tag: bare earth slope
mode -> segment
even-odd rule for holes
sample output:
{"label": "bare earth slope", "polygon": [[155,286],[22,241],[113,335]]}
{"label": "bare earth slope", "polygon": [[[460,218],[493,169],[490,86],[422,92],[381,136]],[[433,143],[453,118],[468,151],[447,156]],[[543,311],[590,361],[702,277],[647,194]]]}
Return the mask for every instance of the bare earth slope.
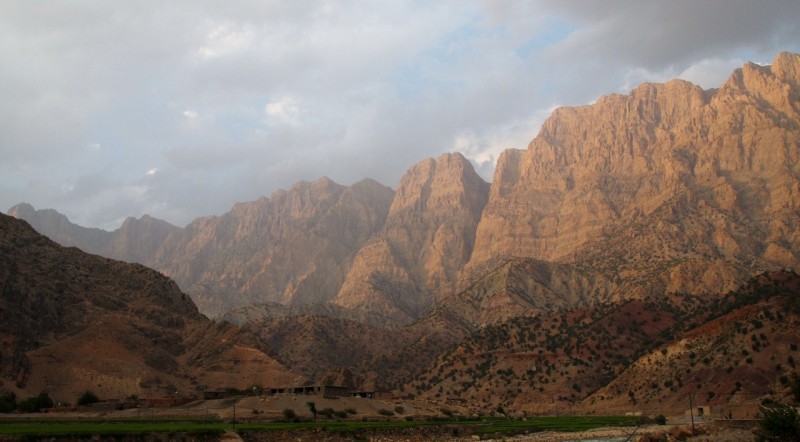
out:
{"label": "bare earth slope", "polygon": [[[157,272],[140,265],[124,263],[85,253],[75,248],[64,248],[35,232],[27,223],[5,215],[0,216],[0,327],[0,389],[30,394],[46,391],[59,400],[73,402],[81,391],[92,390],[102,397],[162,396],[179,391],[182,395],[199,394],[205,387],[236,386],[241,383],[295,378],[258,348],[263,344],[254,336],[227,324],[216,325],[200,314],[188,296],[181,292],[175,283]],[[231,361],[239,359],[234,372]]]}
{"label": "bare earth slope", "polygon": [[738,418],[750,418],[765,401],[792,403],[791,385],[800,355],[800,277],[795,273],[777,272],[758,276],[741,289],[722,296],[697,297],[686,295],[600,304],[590,307],[520,316],[482,327],[445,351],[403,386],[402,391],[418,398],[474,407],[477,413],[502,407],[513,414],[557,414],[571,412],[613,414],[641,411],[648,415],[681,415],[688,406],[690,394],[697,405],[710,405],[715,413],[732,410]]}

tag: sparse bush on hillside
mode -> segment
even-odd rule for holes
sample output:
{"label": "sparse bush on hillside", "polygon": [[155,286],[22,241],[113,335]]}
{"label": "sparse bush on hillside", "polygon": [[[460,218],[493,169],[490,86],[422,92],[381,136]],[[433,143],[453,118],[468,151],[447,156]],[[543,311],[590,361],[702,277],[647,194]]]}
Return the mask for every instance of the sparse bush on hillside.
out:
{"label": "sparse bush on hillside", "polygon": [[0,413],[10,413],[14,411],[17,407],[16,395],[12,392],[8,392],[0,396]]}
{"label": "sparse bush on hillside", "polygon": [[87,390],[79,397],[77,401],[77,405],[86,406],[99,402],[99,398],[92,392]]}
{"label": "sparse bush on hillside", "polygon": [[311,401],[310,401],[306,403],[306,404],[310,412],[312,413],[314,421],[318,420],[317,419],[317,411],[315,402]]}
{"label": "sparse bush on hillside", "polygon": [[284,409],[282,413],[287,420],[292,421],[296,420],[297,416],[294,410],[292,409],[286,408],[288,409]]}
{"label": "sparse bush on hillside", "polygon": [[792,382],[791,387],[795,402],[796,402],[800,403],[800,375],[797,374],[797,372],[793,372],[792,375]]}
{"label": "sparse bush on hillside", "polygon": [[18,404],[17,409],[23,412],[38,412],[44,409],[53,407],[54,403],[53,401],[46,392],[42,392],[37,396],[31,397],[24,401]]}

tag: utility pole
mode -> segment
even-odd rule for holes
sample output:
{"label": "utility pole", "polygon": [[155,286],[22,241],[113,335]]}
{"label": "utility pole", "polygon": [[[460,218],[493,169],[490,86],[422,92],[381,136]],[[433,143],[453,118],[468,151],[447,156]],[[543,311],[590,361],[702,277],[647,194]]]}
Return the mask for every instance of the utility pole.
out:
{"label": "utility pole", "polygon": [[692,434],[694,437],[695,433],[694,419],[693,412],[693,400],[691,392],[689,395],[690,405],[690,411],[692,430]]}
{"label": "utility pole", "polygon": [[233,425],[233,429],[235,432],[236,420],[236,405],[234,402],[233,407],[233,419],[232,421]]}

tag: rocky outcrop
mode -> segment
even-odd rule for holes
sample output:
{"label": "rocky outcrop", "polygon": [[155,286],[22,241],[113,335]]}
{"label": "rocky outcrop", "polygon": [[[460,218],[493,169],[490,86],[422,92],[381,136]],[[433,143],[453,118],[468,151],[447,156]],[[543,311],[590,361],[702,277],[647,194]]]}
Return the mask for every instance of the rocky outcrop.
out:
{"label": "rocky outcrop", "polygon": [[666,291],[707,292],[734,288],[752,274],[768,269],[800,268],[800,179],[799,55],[781,53],[771,67],[748,64],[736,71],[720,89],[707,91],[680,79],[663,84],[643,84],[627,95],[610,95],[589,106],[556,109],[526,151],[507,151],[499,160],[487,205],[477,230],[474,252],[463,274],[462,287],[498,263],[516,257],[590,265],[621,285],[615,296],[628,296],[640,291]]}
{"label": "rocky outcrop", "polygon": [[401,322],[409,322],[419,317],[437,301],[452,293],[458,274],[472,252],[475,230],[488,194],[488,184],[479,177],[468,160],[458,153],[444,154],[436,159],[427,159],[413,166],[401,180],[382,230],[363,246],[355,258],[345,282],[333,302],[349,308],[360,308],[380,312]]}

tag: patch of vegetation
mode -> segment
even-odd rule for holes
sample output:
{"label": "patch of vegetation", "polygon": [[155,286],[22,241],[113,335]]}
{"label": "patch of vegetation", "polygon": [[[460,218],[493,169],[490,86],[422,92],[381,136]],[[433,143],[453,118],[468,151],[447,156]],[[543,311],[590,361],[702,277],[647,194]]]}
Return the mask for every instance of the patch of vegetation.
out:
{"label": "patch of vegetation", "polygon": [[[217,435],[230,428],[231,423],[217,420],[158,420],[152,421],[130,420],[86,420],[82,419],[68,420],[5,420],[0,429],[0,435],[31,439],[64,436],[73,436],[87,438],[94,436],[112,437],[139,434],[161,433],[172,434]],[[639,421],[623,416],[562,416],[560,417],[538,417],[525,420],[502,418],[485,418],[478,420],[459,420],[458,425],[473,428],[473,433],[481,436],[496,435],[510,435],[544,430],[561,431],[581,431],[604,426],[626,426],[637,425]],[[419,421],[407,419],[401,420],[371,421],[347,421],[316,423],[309,421],[298,421],[294,410],[286,408],[283,415],[290,421],[276,422],[241,422],[236,424],[237,431],[241,434],[252,432],[277,431],[290,431],[304,429],[320,429],[329,433],[349,434],[357,436],[360,431],[394,431],[400,429],[452,425],[453,420],[441,418]]]}
{"label": "patch of vegetation", "polygon": [[795,408],[787,405],[779,405],[772,407],[762,407],[761,412],[761,417],[759,423],[759,428],[756,441],[800,441],[800,416]]}
{"label": "patch of vegetation", "polygon": [[17,406],[16,396],[13,392],[9,392],[0,396],[0,413],[10,413],[14,411]]}
{"label": "patch of vegetation", "polygon": [[31,397],[17,405],[17,410],[23,412],[28,413],[39,412],[44,409],[53,407],[54,402],[46,392],[42,392],[37,396]]}
{"label": "patch of vegetation", "polygon": [[295,411],[292,409],[287,408],[282,411],[282,413],[286,420],[290,421],[294,421],[297,420],[297,416]]}
{"label": "patch of vegetation", "polygon": [[82,406],[87,406],[96,403],[100,401],[97,395],[92,392],[87,390],[79,397],[77,401],[77,405]]}

